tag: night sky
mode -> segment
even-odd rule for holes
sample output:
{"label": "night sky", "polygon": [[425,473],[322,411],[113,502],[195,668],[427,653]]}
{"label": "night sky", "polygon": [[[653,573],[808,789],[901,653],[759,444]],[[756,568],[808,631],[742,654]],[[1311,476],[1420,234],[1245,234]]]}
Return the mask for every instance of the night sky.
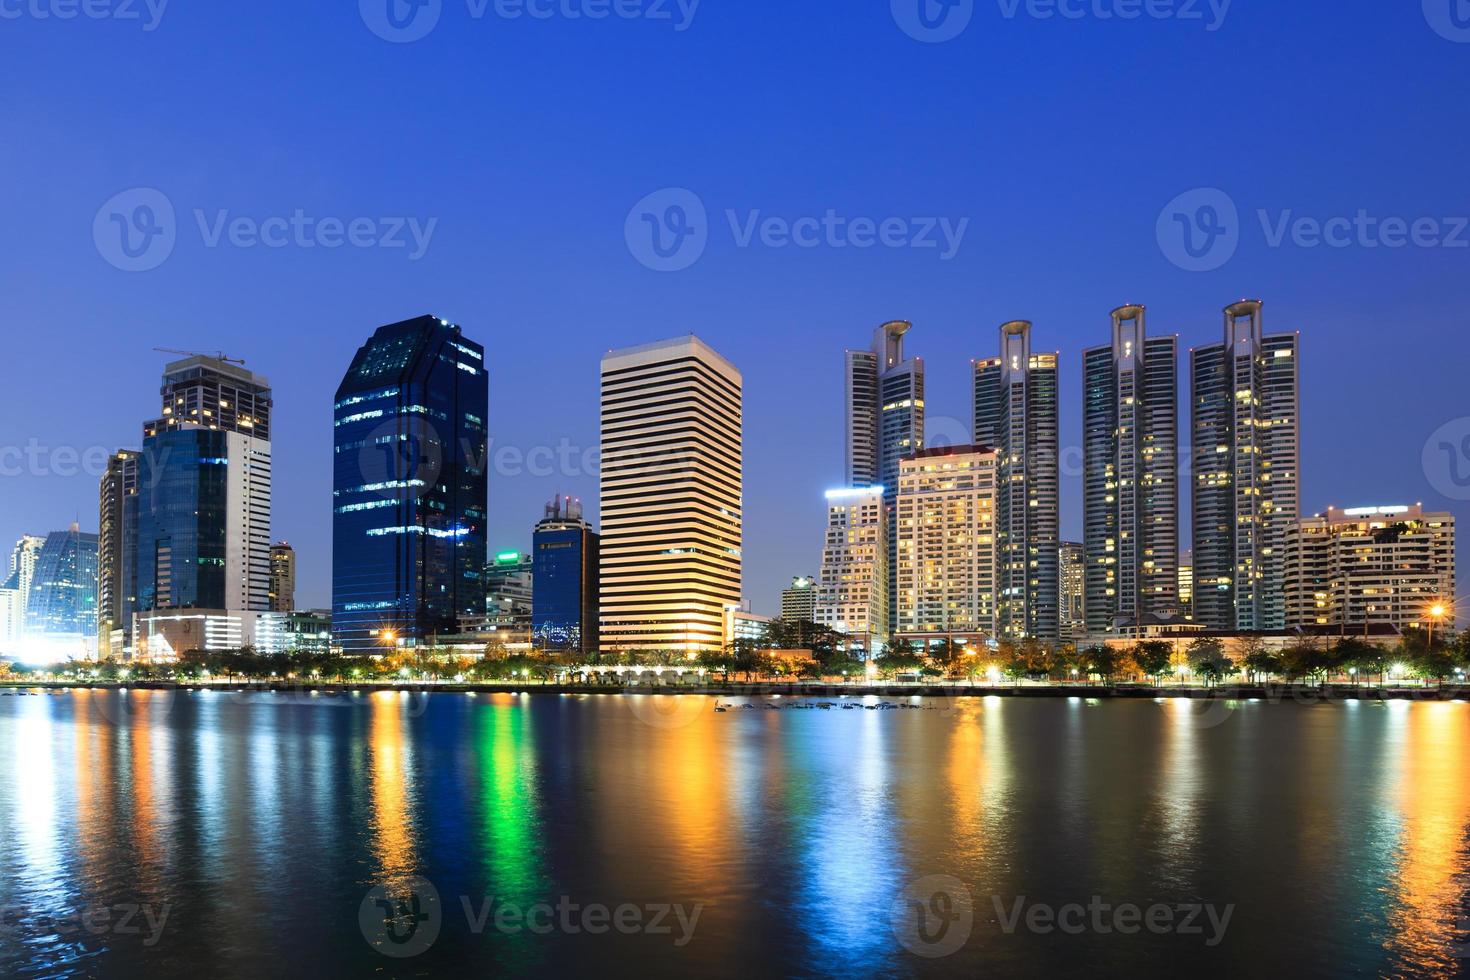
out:
{"label": "night sky", "polygon": [[[491,550],[526,548],[543,502],[558,492],[584,496],[595,516],[596,478],[581,463],[595,454],[601,352],[694,331],[744,371],[746,400],[746,594],[769,614],[789,576],[818,570],[824,490],[842,478],[841,355],[889,318],[914,320],[908,348],[927,360],[930,426],[952,442],[969,426],[969,359],[994,355],[1001,321],[1033,319],[1037,346],[1063,352],[1063,445],[1080,443],[1081,349],[1107,341],[1109,310],[1127,301],[1148,304],[1151,331],[1181,335],[1181,390],[1187,394],[1187,348],[1219,339],[1222,305],[1244,296],[1264,299],[1267,330],[1303,333],[1303,509],[1421,501],[1470,517],[1453,465],[1470,422],[1430,436],[1470,412],[1464,381],[1470,304],[1469,131],[1470,32],[1448,16],[1450,0],[1234,0],[1223,18],[1203,0],[1179,18],[1100,19],[1089,0],[1082,18],[1036,18],[1010,0],[977,0],[965,31],[932,44],[911,9],[883,0],[702,0],[690,21],[675,0],[619,0],[637,18],[502,17],[476,0],[443,0],[434,29],[413,43],[392,43],[382,1],[169,2],[157,22],[143,0],[91,0],[121,17],[58,19],[68,0],[0,2],[0,319],[8,342],[0,439],[0,541],[97,520],[97,455],[141,442],[141,422],[157,412],[163,346],[230,353],[270,378],[275,390],[275,534],[298,548],[302,607],[330,603],[331,395],[357,348],[378,325],[429,312],[455,321],[486,348],[491,379],[490,432],[500,456],[490,478]],[[960,247],[859,247],[846,237],[803,248],[760,233],[740,246],[753,212],[790,221],[833,213],[844,220],[899,218],[890,240],[968,218]],[[421,257],[406,227],[399,247],[329,247],[331,225],[271,248],[227,231],[210,247],[219,219],[293,217],[367,220],[358,239],[376,242],[407,217],[432,234]],[[1218,188],[1237,210],[1238,251],[1192,259],[1170,236],[1170,201],[1197,188]],[[678,228],[665,188],[687,188],[707,211],[703,256],[676,272],[637,236],[644,212]],[[175,211],[173,251],[154,269],[132,272],[110,215],[162,228],[157,196],[110,198],[137,188],[158,190]],[[1354,217],[1421,223],[1417,243],[1355,229],[1329,246],[1300,226],[1272,246],[1281,219]],[[1233,227],[1214,194],[1181,204],[1199,225]],[[1081,536],[1080,477],[1063,483],[1063,533]],[[549,446],[531,474],[517,457]],[[74,476],[70,450],[94,464]],[[1129,0],[1096,0],[1110,14]]]}

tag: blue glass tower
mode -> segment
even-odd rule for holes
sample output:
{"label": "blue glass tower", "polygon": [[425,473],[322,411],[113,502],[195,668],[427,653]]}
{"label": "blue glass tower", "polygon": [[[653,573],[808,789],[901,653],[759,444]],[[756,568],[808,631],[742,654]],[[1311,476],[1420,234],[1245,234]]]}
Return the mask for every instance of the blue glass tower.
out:
{"label": "blue glass tower", "polygon": [[380,327],[357,353],[338,390],[334,407],[333,569],[333,640],[349,654],[385,653],[395,647],[431,645],[435,634],[456,634],[461,618],[484,617],[487,489],[486,479],[488,384],[482,346],[466,339],[458,326],[430,315]]}
{"label": "blue glass tower", "polygon": [[49,533],[38,555],[27,598],[25,617],[28,647],[38,652],[37,659],[84,659],[94,655],[98,617],[98,599],[97,534],[82,533],[74,523],[69,530]]}
{"label": "blue glass tower", "polygon": [[569,499],[554,501],[547,506],[545,518],[536,526],[533,537],[533,644],[540,650],[591,655],[598,648],[599,536],[582,520],[581,502]]}

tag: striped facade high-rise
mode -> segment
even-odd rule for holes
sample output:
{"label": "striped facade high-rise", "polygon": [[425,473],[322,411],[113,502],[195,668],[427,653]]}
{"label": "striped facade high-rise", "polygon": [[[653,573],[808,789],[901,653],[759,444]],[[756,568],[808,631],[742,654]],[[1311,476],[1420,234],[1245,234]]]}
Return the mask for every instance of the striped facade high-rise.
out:
{"label": "striped facade high-rise", "polygon": [[607,353],[602,360],[601,449],[600,647],[603,651],[664,650],[689,658],[723,647],[726,608],[740,604],[742,580],[742,377],[737,369],[701,340],[691,336]]}

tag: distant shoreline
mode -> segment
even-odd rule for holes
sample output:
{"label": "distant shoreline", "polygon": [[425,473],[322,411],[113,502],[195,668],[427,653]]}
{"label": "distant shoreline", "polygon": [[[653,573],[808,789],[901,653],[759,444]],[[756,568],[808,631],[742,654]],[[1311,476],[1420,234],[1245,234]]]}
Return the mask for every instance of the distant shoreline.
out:
{"label": "distant shoreline", "polygon": [[92,690],[153,690],[195,692],[314,694],[320,696],[390,692],[430,694],[473,694],[647,696],[696,696],[722,698],[772,697],[833,698],[879,697],[883,698],[988,697],[1035,698],[1078,698],[1128,700],[1175,698],[1195,700],[1251,700],[1269,702],[1379,701],[1386,700],[1440,701],[1470,700],[1470,685],[1407,687],[1286,685],[1152,686],[1131,684],[1112,687],[1080,684],[1074,685],[858,684],[764,682],[721,685],[611,685],[436,683],[341,684],[317,682],[231,682],[196,684],[158,681],[73,683],[0,681],[0,696],[15,696],[25,692],[58,692]]}

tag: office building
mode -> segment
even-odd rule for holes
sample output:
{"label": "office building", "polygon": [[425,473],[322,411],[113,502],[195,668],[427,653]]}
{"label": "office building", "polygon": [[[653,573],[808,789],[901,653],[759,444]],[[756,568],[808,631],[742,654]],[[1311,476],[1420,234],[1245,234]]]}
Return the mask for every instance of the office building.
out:
{"label": "office building", "polygon": [[537,648],[551,652],[574,653],[587,658],[598,651],[599,536],[583,518],[582,501],[560,497],[547,504],[544,516],[534,530],[532,587],[533,635]]}
{"label": "office building", "polygon": [[991,447],[964,446],[926,450],[901,462],[897,500],[896,619],[899,634],[964,632],[994,635],[996,614],[994,513],[996,489],[997,454]]}
{"label": "office building", "polygon": [[1016,320],[1000,326],[1000,357],[973,363],[974,443],[998,450],[996,518],[997,556],[997,631],[1003,638],[1016,639],[1027,636],[1054,643],[1059,637],[1059,491],[1058,354],[1032,351],[1031,323]]}
{"label": "office building", "polygon": [[269,610],[270,529],[272,482],[270,443],[253,436],[187,423],[158,429],[146,437],[139,461],[135,580],[138,613],[164,609],[196,609],[256,611]]}
{"label": "office building", "polygon": [[1078,638],[1087,632],[1085,613],[1085,548],[1081,542],[1060,542],[1059,547],[1059,576],[1060,636],[1061,642],[1075,643]]}
{"label": "office building", "polygon": [[[889,540],[887,546],[890,556],[895,552],[897,526],[895,509],[898,490],[900,461],[924,449],[925,401],[924,362],[919,358],[905,358],[904,341],[913,324],[902,320],[885,323],[876,330],[869,350],[850,350],[845,353],[844,379],[845,457],[846,486],[852,488],[885,487]],[[896,582],[891,577],[886,590],[892,595],[896,589]],[[890,577],[896,571],[890,565]]]}
{"label": "office building", "polygon": [[1224,342],[1191,351],[1192,394],[1194,620],[1212,629],[1244,631],[1277,630],[1286,624],[1284,561],[1287,535],[1299,516],[1299,335],[1264,333],[1260,301],[1242,301],[1224,309]]}
{"label": "office building", "polygon": [[270,557],[269,607],[274,612],[293,612],[295,607],[296,559],[294,550],[289,543],[282,541],[271,546]]}
{"label": "office building", "polygon": [[1339,626],[1349,634],[1373,624],[1391,624],[1401,629],[1425,626],[1438,606],[1444,614],[1436,618],[1435,627],[1455,626],[1455,520],[1448,512],[1425,512],[1421,505],[1348,508],[1330,508],[1324,513],[1296,521],[1289,530],[1285,550],[1285,597],[1287,627]]}
{"label": "office building", "polygon": [[813,576],[797,576],[792,579],[792,585],[781,592],[781,619],[786,622],[814,622],[817,593],[816,580]]}
{"label": "office building", "polygon": [[393,648],[431,644],[438,634],[458,634],[460,620],[485,614],[488,383],[482,347],[465,337],[460,327],[430,315],[380,327],[356,354],[337,391],[334,406],[333,578],[333,641],[349,655],[369,655]]}
{"label": "office building", "polygon": [[98,569],[99,581],[98,607],[99,613],[98,633],[99,655],[102,659],[124,659],[131,649],[132,618],[137,606],[136,574],[137,570],[138,483],[140,452],[122,449],[110,456],[100,484],[99,501]]}
{"label": "office building", "polygon": [[726,610],[725,625],[725,641],[727,645],[734,643],[748,644],[764,648],[769,646],[769,630],[774,618],[753,613],[745,602],[740,605],[731,607]]}
{"label": "office building", "polygon": [[878,656],[889,638],[889,602],[888,519],[883,486],[839,489],[827,492],[828,515],[814,621],[848,637],[848,651],[869,656]]}
{"label": "office building", "polygon": [[1150,618],[1170,618],[1178,615],[1178,428],[1177,337],[1147,337],[1144,306],[1130,305],[1112,311],[1111,343],[1083,352],[1085,605],[1088,631],[1095,634]]}
{"label": "office building", "polygon": [[488,628],[501,633],[512,633],[517,642],[529,642],[532,636],[534,591],[534,555],[513,551],[503,551],[497,553],[486,567],[484,578],[486,599],[483,622],[461,621],[461,633]]}
{"label": "office building", "polygon": [[98,600],[97,535],[81,532],[76,523],[67,530],[48,534],[37,556],[26,599],[25,628],[20,646],[22,655],[31,662],[54,662],[95,659],[97,652]]}
{"label": "office building", "polygon": [[725,608],[740,601],[742,580],[742,376],[737,369],[705,343],[692,335],[607,353],[601,363],[601,439],[600,646],[603,651],[668,650],[689,658],[723,646]]}

